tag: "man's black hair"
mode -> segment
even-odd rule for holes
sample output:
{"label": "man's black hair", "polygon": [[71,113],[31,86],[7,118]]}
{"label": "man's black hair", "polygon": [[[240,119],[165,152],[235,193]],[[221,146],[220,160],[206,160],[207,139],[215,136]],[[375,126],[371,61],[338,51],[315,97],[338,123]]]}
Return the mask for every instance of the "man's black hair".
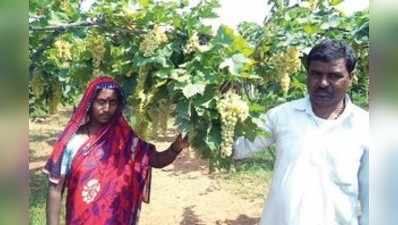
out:
{"label": "man's black hair", "polygon": [[319,61],[328,62],[342,58],[345,59],[346,67],[347,70],[350,74],[354,70],[357,60],[354,51],[351,46],[342,41],[329,39],[325,39],[313,47],[307,57],[305,65],[307,70],[309,69],[309,66],[312,61]]}

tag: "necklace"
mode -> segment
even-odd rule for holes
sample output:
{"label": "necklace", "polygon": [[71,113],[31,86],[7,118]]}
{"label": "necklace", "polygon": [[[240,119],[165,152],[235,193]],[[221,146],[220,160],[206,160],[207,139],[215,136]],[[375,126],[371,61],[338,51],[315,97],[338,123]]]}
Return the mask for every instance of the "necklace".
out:
{"label": "necklace", "polygon": [[332,118],[335,119],[336,119],[340,116],[342,116],[340,115],[344,112],[345,106],[345,98],[343,101],[343,106],[335,111],[333,114]]}

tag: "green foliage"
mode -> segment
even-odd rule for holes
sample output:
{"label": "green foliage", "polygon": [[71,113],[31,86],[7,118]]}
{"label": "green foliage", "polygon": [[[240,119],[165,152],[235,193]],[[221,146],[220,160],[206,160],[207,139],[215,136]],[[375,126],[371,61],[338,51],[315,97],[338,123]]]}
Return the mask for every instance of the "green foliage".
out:
{"label": "green foliage", "polygon": [[[297,61],[297,55],[286,61],[275,60],[276,56],[289,56],[292,48],[299,50],[299,60],[303,61],[311,46],[324,37],[343,39],[353,45],[360,58],[356,74],[358,78],[350,93],[354,101],[366,107],[368,103],[368,49],[369,23],[368,12],[359,12],[352,16],[346,16],[333,7],[340,1],[307,1],[289,8],[284,1],[269,1],[275,3],[271,13],[261,25],[245,22],[239,26],[238,31],[226,26],[220,26],[215,33],[202,21],[216,17],[215,9],[220,5],[216,0],[201,1],[198,5],[191,7],[185,0],[168,2],[147,0],[133,1],[98,1],[85,13],[79,9],[80,1],[59,1],[33,0],[30,4],[29,44],[31,64],[31,75],[29,109],[32,116],[43,116],[52,111],[49,106],[54,98],[54,87],[62,91],[58,101],[63,104],[73,104],[85,88],[88,81],[99,75],[106,74],[112,76],[122,84],[128,98],[127,115],[134,129],[144,138],[165,132],[167,124],[160,125],[159,118],[173,116],[180,131],[188,135],[195,150],[209,160],[210,170],[233,167],[231,157],[220,154],[222,123],[221,116],[217,108],[218,102],[229,92],[237,93],[249,108],[249,115],[247,119],[237,122],[233,136],[243,135],[251,139],[259,135],[267,135],[257,127],[256,121],[261,114],[271,107],[283,102],[301,97],[306,93],[306,71],[298,62],[288,74],[281,70]],[[280,73],[285,77],[282,83]]]}
{"label": "green foliage", "polygon": [[[357,54],[359,61],[356,69],[355,74],[358,79],[353,85],[350,94],[354,102],[365,108],[368,106],[368,85],[369,80],[368,67],[369,39],[369,11],[364,11],[358,12],[351,16],[346,16],[334,6],[342,1],[314,0],[305,1],[289,7],[281,1],[271,0],[269,1],[274,4],[272,11],[273,13],[266,18],[263,26],[247,23],[242,23],[239,28],[241,33],[257,47],[253,56],[258,61],[257,73],[262,74],[274,74],[273,67],[269,65],[269,61],[274,55],[284,51],[289,47],[295,47],[299,49],[302,54],[301,60],[305,63],[305,57],[314,45],[324,38],[343,40],[352,45]],[[273,102],[277,102],[279,97],[283,97],[283,101],[299,98],[306,94],[305,80],[306,72],[303,65],[300,70],[295,73],[289,75],[292,81],[290,89],[287,95],[282,96],[279,90],[274,91],[278,83],[275,79],[267,84],[268,88],[259,87],[265,85],[261,84],[253,89],[258,90],[262,90],[258,95],[258,101],[264,104],[264,100]],[[274,92],[275,94],[273,100],[265,98]]]}

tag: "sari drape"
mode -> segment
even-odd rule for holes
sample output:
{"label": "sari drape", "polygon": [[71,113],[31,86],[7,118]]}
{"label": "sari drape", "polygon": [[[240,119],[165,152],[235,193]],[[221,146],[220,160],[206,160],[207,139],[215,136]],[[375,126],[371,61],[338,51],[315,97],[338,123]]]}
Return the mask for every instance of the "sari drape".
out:
{"label": "sari drape", "polygon": [[[137,136],[125,120],[119,107],[112,119],[97,132],[91,136],[78,150],[71,164],[71,169],[66,178],[67,195],[66,204],[66,225],[115,225],[122,224],[136,225],[142,201],[149,202],[149,195],[151,175],[151,168],[149,162],[150,153],[155,150],[154,146],[146,142]],[[103,88],[111,88],[120,90],[120,86],[110,77],[99,77],[90,83],[79,105],[72,116],[65,129],[54,146],[53,151],[44,169],[52,183],[58,183],[61,176],[60,171],[62,158],[65,146],[81,125],[86,124],[88,111],[95,97],[97,90]]]}

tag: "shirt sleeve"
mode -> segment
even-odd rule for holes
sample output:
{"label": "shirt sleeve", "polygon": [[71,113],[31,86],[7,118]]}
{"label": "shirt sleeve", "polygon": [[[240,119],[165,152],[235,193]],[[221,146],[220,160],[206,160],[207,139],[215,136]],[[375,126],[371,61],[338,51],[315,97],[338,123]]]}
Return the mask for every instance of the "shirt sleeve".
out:
{"label": "shirt sleeve", "polygon": [[272,115],[272,111],[269,111],[269,112],[260,116],[260,120],[257,124],[258,126],[266,132],[270,134],[271,135],[267,137],[263,136],[256,137],[253,142],[242,136],[237,138],[237,139],[234,144],[234,149],[233,158],[236,159],[242,159],[247,158],[252,156],[257,152],[264,149],[274,143],[273,124]]}
{"label": "shirt sleeve", "polygon": [[361,207],[362,214],[361,215],[359,223],[361,225],[369,225],[369,151],[365,150],[361,160],[361,163],[358,175],[359,185],[359,199]]}

